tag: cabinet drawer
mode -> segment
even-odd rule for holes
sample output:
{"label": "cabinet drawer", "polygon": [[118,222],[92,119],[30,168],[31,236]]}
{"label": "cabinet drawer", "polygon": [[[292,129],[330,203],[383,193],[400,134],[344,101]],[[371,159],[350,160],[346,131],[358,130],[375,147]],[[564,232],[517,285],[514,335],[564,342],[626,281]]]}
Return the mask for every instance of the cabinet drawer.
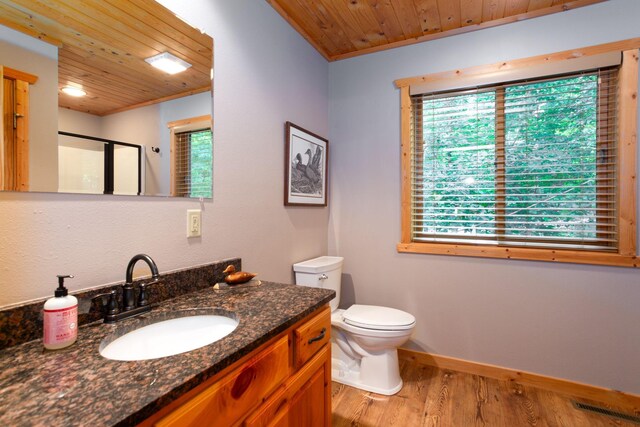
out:
{"label": "cabinet drawer", "polygon": [[317,315],[294,330],[294,355],[295,367],[299,368],[317,352],[321,348],[329,341],[331,328],[331,314],[330,307],[327,306]]}
{"label": "cabinet drawer", "polygon": [[285,380],[289,372],[288,337],[284,336],[271,346],[225,377],[173,412],[155,424],[160,427],[222,425],[231,425],[237,421],[250,410],[256,406],[278,386]]}

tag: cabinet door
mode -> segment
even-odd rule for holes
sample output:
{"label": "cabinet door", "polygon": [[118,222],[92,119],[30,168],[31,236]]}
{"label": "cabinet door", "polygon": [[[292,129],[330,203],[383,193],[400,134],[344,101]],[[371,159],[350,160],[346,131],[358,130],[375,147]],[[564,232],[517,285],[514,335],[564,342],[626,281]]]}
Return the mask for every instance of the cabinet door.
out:
{"label": "cabinet door", "polygon": [[271,397],[244,421],[244,427],[289,427],[287,388],[283,385],[280,389],[273,393]]}
{"label": "cabinet door", "polygon": [[289,425],[294,426],[317,427],[324,427],[326,424],[325,403],[326,396],[325,389],[325,365],[322,365],[311,377],[308,382],[303,385],[292,398],[289,407]]}
{"label": "cabinet door", "polygon": [[289,354],[288,337],[284,336],[280,340],[216,383],[185,404],[157,422],[155,427],[184,427],[191,426],[196,427],[217,425],[222,426],[232,425],[240,420],[247,411],[259,405],[269,393],[280,385],[286,378],[289,372],[288,360]]}
{"label": "cabinet door", "polygon": [[330,347],[326,344],[314,357],[286,381],[282,387],[271,395],[267,401],[245,420],[244,427],[330,427],[331,415],[330,398],[331,370]]}

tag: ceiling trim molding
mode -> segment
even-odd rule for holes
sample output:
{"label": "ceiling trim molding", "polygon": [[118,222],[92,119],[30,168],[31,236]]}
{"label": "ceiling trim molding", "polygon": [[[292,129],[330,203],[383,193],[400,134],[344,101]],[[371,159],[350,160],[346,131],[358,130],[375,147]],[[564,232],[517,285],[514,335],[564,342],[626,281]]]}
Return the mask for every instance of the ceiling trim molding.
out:
{"label": "ceiling trim molding", "polygon": [[201,93],[207,92],[213,90],[211,85],[202,87],[171,95],[124,107],[108,111],[103,114],[97,114],[100,116],[105,116],[126,111],[142,107],[161,103],[163,102],[172,100]]}

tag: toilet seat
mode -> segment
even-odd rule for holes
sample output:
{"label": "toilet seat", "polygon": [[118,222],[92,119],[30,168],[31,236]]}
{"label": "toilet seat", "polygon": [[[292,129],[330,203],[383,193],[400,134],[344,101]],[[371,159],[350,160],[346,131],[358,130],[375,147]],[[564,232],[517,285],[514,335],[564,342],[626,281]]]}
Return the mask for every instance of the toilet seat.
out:
{"label": "toilet seat", "polygon": [[399,331],[412,329],[415,325],[415,316],[400,310],[387,307],[355,304],[350,307],[341,314],[345,323],[356,327],[375,330],[386,331]]}
{"label": "toilet seat", "polygon": [[365,337],[386,338],[395,338],[405,336],[411,333],[411,329],[399,330],[386,330],[366,328],[353,325],[347,323],[342,315],[345,310],[340,309],[332,313],[331,320],[331,325],[351,334]]}

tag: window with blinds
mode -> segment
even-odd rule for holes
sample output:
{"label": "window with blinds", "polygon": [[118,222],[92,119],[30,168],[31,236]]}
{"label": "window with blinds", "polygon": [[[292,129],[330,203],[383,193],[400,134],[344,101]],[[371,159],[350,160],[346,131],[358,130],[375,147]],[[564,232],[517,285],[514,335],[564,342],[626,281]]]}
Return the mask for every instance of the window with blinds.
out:
{"label": "window with blinds", "polygon": [[617,190],[616,98],[618,71],[617,67],[555,77],[492,85],[471,90],[413,95],[411,99],[412,122],[411,137],[411,242],[439,242],[601,251],[616,251],[618,247]]}
{"label": "window with blinds", "polygon": [[195,197],[212,198],[212,132],[210,128],[179,132],[175,132],[174,136],[173,157],[173,184],[172,195],[187,197]]}

